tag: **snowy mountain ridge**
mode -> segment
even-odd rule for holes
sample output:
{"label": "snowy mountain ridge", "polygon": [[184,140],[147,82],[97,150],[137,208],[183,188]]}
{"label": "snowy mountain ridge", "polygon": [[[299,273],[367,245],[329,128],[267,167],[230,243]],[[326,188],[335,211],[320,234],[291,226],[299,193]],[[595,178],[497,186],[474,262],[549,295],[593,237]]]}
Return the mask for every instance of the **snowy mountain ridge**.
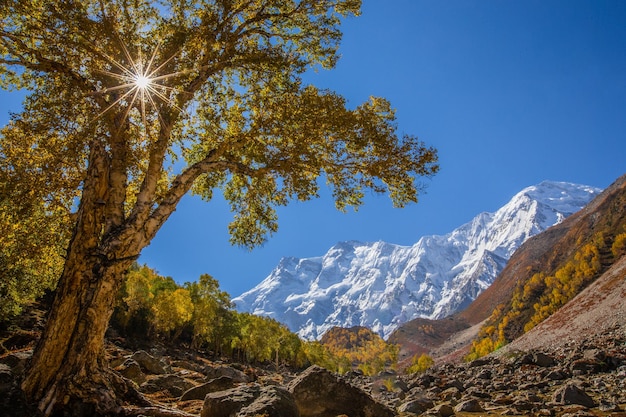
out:
{"label": "snowy mountain ridge", "polygon": [[401,324],[417,317],[442,318],[464,308],[491,284],[516,249],[527,239],[560,222],[566,217],[582,208],[602,190],[597,188],[569,183],[545,181],[537,185],[525,188],[495,213],[481,213],[469,222],[445,235],[424,236],[411,246],[402,246],[384,242],[365,243],[353,241],[336,243],[324,256],[300,259],[291,257],[283,258],[269,276],[254,288],[233,299],[238,310],[275,318],[305,339],[318,339],[332,326],[350,327],[357,325],[368,327],[386,337]]}

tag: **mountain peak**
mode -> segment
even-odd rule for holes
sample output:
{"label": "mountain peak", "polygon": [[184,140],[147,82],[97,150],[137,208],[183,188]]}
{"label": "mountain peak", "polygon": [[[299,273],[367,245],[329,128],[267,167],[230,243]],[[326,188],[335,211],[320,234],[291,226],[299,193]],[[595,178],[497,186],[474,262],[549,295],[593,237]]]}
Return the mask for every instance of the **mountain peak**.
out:
{"label": "mountain peak", "polygon": [[491,284],[516,249],[526,240],[562,220],[583,207],[602,190],[596,188],[564,182],[545,181],[539,184],[525,188],[494,213],[481,213],[469,222],[443,236],[423,236],[413,246],[402,246],[382,241],[367,243],[355,241],[338,242],[322,256],[311,258],[283,258],[269,276],[253,289],[233,299],[238,310],[270,316],[286,324],[290,329],[306,339],[319,339],[327,329],[337,326],[345,327],[365,326],[386,337],[399,325],[414,318],[442,318],[466,306]]}

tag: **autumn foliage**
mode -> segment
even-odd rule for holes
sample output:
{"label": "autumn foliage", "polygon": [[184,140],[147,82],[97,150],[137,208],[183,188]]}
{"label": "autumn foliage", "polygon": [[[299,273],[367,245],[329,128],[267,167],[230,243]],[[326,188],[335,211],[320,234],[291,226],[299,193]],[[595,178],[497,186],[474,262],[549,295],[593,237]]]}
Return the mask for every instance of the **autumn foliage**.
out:
{"label": "autumn foliage", "polygon": [[220,290],[218,282],[207,274],[201,275],[198,281],[179,285],[170,277],[163,277],[146,265],[142,266],[135,264],[128,273],[122,289],[118,297],[112,323],[123,335],[131,337],[146,337],[157,338],[170,343],[182,343],[198,349],[204,349],[216,355],[230,356],[234,359],[250,362],[274,362],[278,365],[303,366],[306,362],[306,356],[301,348],[302,341],[284,326],[273,319],[235,312],[229,294]]}
{"label": "autumn foliage", "polygon": [[589,232],[578,230],[572,234],[572,251],[554,264],[551,270],[539,271],[529,274],[529,278],[518,280],[510,300],[496,307],[472,344],[471,350],[465,359],[472,360],[490,353],[530,330],[549,317],[574,297],[603,273],[609,266],[626,253],[626,221],[623,214],[624,198],[616,198],[606,216],[589,228]]}
{"label": "autumn foliage", "polygon": [[386,342],[377,334],[365,327],[356,326],[348,329],[337,327],[331,329],[324,334],[321,340],[321,344],[328,350],[330,354],[335,360],[335,370],[341,373],[354,369],[358,369],[367,375],[372,375],[378,373],[388,367],[394,368],[397,362],[398,350],[397,346]]}
{"label": "autumn foliage", "polygon": [[285,326],[273,319],[236,311],[228,293],[220,290],[218,282],[208,274],[202,274],[197,281],[180,285],[171,277],[163,277],[148,266],[135,264],[129,271],[117,299],[112,325],[122,336],[129,337],[158,339],[167,343],[185,344],[213,355],[248,363],[262,363],[299,368],[314,364],[342,373],[358,368],[367,374],[374,374],[388,367],[395,366],[398,350],[396,346],[388,344],[378,335],[365,328],[351,329],[334,329],[323,337],[322,342],[302,340]]}

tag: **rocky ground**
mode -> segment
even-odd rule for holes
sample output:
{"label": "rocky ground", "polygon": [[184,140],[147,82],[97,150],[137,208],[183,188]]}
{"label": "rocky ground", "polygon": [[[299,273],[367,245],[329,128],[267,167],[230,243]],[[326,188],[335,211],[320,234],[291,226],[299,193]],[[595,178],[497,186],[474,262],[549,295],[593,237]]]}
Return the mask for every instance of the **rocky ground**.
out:
{"label": "rocky ground", "polygon": [[[599,336],[571,343],[552,350],[515,351],[488,357],[464,364],[441,364],[421,374],[405,375],[386,373],[369,379],[356,371],[341,377],[318,367],[312,367],[300,373],[214,361],[197,352],[155,345],[149,350],[130,350],[120,338],[109,342],[107,350],[112,367],[125,377],[135,382],[138,389],[152,405],[148,407],[127,407],[125,415],[226,417],[231,416],[364,416],[371,417],[430,415],[435,416],[474,415],[603,416],[626,416],[626,336],[620,328],[613,328]],[[32,352],[27,348],[9,351],[0,356],[0,416],[34,416],[21,401],[14,387]],[[29,340],[24,334],[20,340]]]}
{"label": "rocky ground", "polygon": [[[316,366],[299,372],[267,366],[252,366],[218,361],[201,352],[153,343],[139,343],[113,337],[106,344],[111,367],[135,384],[147,401],[141,406],[127,406],[120,415],[129,416],[190,417],[264,416],[275,417],[297,416],[350,417],[486,415],[497,416],[520,415],[551,416],[626,416],[626,332],[620,319],[618,324],[588,336],[579,334],[549,348],[534,346],[526,350],[504,349],[499,353],[468,363],[441,363],[422,374],[404,375],[388,372],[371,378],[354,371],[341,377]],[[0,333],[0,417],[35,417],[37,412],[25,404],[17,387],[43,323],[43,314],[35,309]]]}
{"label": "rocky ground", "polygon": [[478,413],[484,415],[589,416],[626,416],[626,336],[621,328],[609,329],[602,335],[551,350],[511,351],[498,355],[493,355],[465,364],[447,364],[439,365],[421,374],[396,378],[393,391],[382,395],[389,404],[394,406],[399,414],[406,413],[443,416],[467,413]]}

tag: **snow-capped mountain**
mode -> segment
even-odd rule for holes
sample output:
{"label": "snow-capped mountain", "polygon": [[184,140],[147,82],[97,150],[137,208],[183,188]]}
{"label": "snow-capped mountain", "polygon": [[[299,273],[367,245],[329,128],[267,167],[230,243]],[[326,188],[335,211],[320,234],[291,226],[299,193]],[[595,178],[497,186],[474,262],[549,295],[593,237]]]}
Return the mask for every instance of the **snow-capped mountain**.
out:
{"label": "snow-capped mountain", "polygon": [[364,243],[354,241],[337,243],[324,256],[300,259],[291,257],[283,258],[269,276],[253,289],[233,299],[238,310],[273,317],[306,339],[318,339],[332,326],[350,327],[357,325],[369,327],[386,338],[399,325],[417,317],[442,318],[464,308],[491,284],[516,249],[527,239],[560,222],[566,217],[582,208],[602,190],[597,188],[569,183],[546,181],[520,191],[511,201],[494,213],[481,213],[468,223],[443,236],[434,235],[422,237],[412,246],[402,246],[384,242]]}

